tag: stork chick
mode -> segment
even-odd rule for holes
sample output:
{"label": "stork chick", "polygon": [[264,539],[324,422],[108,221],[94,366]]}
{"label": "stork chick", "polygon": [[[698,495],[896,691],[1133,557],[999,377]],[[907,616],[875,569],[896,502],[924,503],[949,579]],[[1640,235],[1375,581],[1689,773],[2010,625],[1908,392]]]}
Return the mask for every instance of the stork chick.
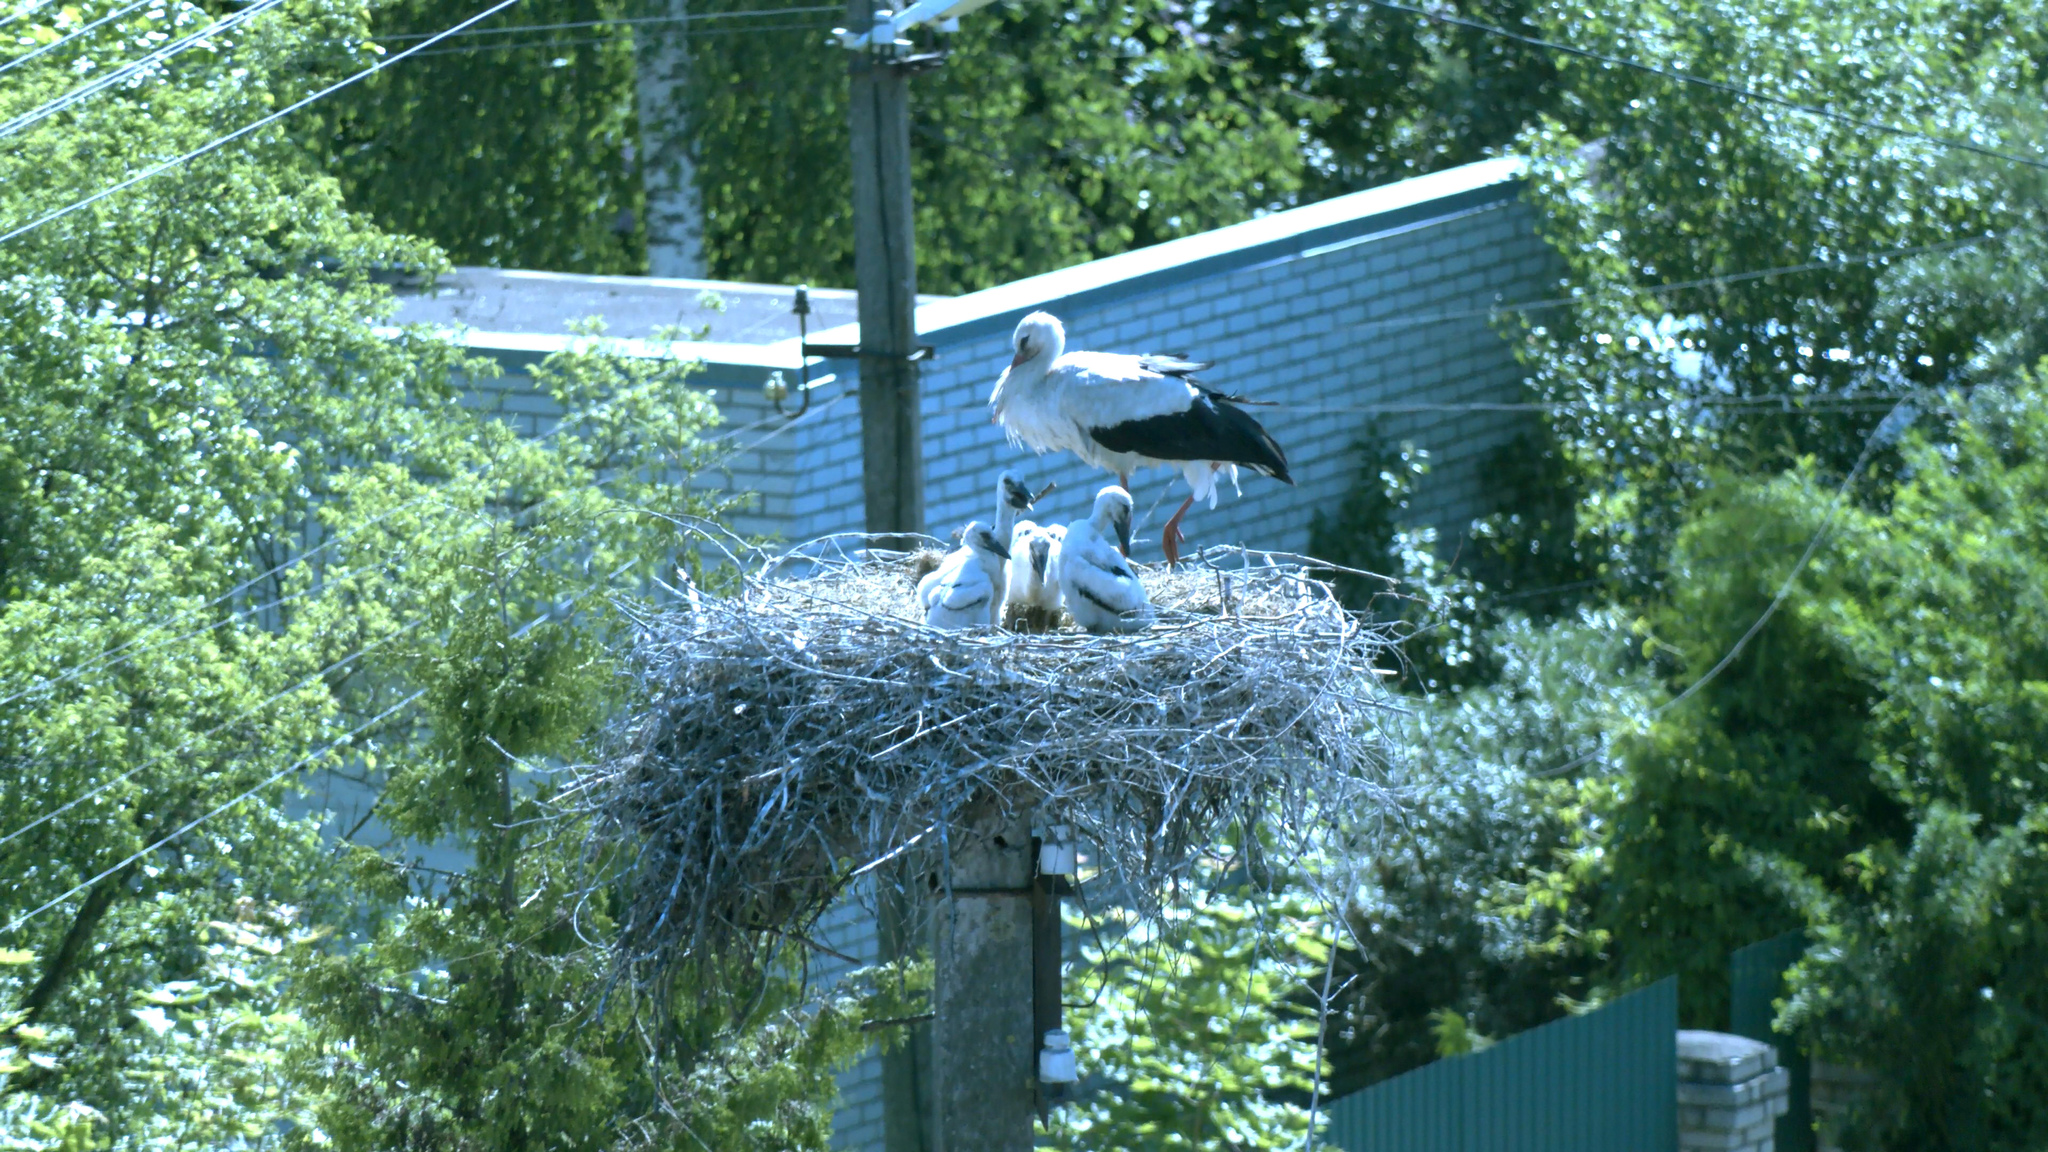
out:
{"label": "stork chick", "polygon": [[1040,525],[1025,519],[1017,523],[1011,541],[1005,607],[1005,623],[1014,630],[1036,632],[1050,631],[1058,627],[1061,601],[1057,564],[1066,529],[1059,525]]}
{"label": "stork chick", "polygon": [[987,526],[978,521],[968,524],[962,534],[962,546],[949,554],[939,568],[923,578],[917,590],[918,602],[924,610],[927,627],[957,629],[999,625],[1006,583],[1005,570],[1010,552]]}
{"label": "stork chick", "polygon": [[1090,517],[1068,524],[1060,549],[1056,577],[1063,604],[1079,626],[1092,633],[1140,631],[1150,623],[1153,615],[1146,590],[1126,558],[1133,505],[1129,492],[1113,484],[1099,491]]}
{"label": "stork chick", "polygon": [[1012,541],[1015,526],[1020,515],[1032,509],[1035,499],[1029,489],[1013,471],[1005,470],[998,479],[997,492],[997,504],[993,531],[998,539],[1007,545]]}

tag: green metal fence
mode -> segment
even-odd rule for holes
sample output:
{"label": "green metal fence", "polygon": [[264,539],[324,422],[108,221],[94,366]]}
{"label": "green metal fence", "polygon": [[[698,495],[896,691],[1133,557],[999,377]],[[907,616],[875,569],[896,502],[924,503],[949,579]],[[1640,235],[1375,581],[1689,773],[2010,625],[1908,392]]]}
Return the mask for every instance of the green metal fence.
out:
{"label": "green metal fence", "polygon": [[1585,1015],[1567,1018],[1521,1033],[1481,1052],[1440,1060],[1331,1102],[1325,1145],[1348,1152],[1673,1152],[1676,1148],[1676,1075],[1677,979],[1668,978]]}
{"label": "green metal fence", "polygon": [[1777,1120],[1775,1143],[1777,1152],[1812,1152],[1815,1142],[1810,1100],[1810,1061],[1795,1048],[1791,1039],[1776,1033],[1771,1026],[1776,1014],[1774,1001],[1784,994],[1783,975],[1803,954],[1808,943],[1802,930],[1794,930],[1737,950],[1730,955],[1730,1032],[1777,1046],[1780,1064],[1789,1070],[1788,1111]]}

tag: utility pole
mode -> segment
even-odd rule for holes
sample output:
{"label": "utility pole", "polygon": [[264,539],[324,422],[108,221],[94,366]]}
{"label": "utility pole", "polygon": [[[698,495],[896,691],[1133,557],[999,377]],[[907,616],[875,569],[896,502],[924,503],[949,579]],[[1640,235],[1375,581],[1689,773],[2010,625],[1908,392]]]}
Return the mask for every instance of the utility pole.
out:
{"label": "utility pole", "polygon": [[931,1039],[933,1138],[926,1143],[930,1152],[1031,1152],[1034,1142],[1033,1115],[1037,1107],[1034,916],[1035,860],[1028,816],[995,808],[957,824],[951,834],[951,900],[938,902],[932,925],[935,963]]}
{"label": "utility pole", "polygon": [[[859,329],[859,385],[866,532],[886,536],[924,531],[923,466],[918,359],[921,355],[915,332],[916,281],[911,180],[908,91],[910,75],[924,62],[901,53],[886,11],[879,30],[890,40],[850,52],[850,115]],[[878,28],[871,0],[848,0],[849,29],[858,34]]]}
{"label": "utility pole", "polygon": [[[889,1152],[1032,1152],[1033,1114],[1045,1105],[1036,1065],[1044,1020],[1058,1021],[1057,897],[1039,881],[1029,818],[996,804],[959,822],[948,834],[950,876],[931,873],[881,910],[883,949],[895,959],[928,941],[934,961],[933,1016],[927,1027],[884,1058],[884,1129]],[[885,547],[908,547],[907,535],[925,530],[919,364],[928,354],[915,332],[916,287],[909,121],[909,78],[939,65],[940,54],[914,55],[904,32],[926,22],[953,31],[959,18],[991,0],[919,0],[900,10],[870,9],[871,0],[848,0],[847,26],[834,34],[850,55],[849,119],[853,182],[865,527]],[[1049,992],[1043,973],[1047,955],[1053,968]]]}

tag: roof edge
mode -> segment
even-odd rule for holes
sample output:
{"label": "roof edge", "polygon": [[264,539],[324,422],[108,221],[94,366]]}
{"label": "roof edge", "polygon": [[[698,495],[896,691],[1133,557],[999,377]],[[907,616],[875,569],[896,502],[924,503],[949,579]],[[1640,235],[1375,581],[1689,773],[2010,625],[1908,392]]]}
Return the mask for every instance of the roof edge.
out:
{"label": "roof edge", "polygon": [[[569,351],[580,345],[599,347],[612,354],[635,359],[672,359],[703,362],[708,365],[794,370],[800,368],[794,339],[769,344],[705,341],[659,341],[640,338],[596,337],[569,334],[500,332],[487,330],[442,328],[433,330],[433,335],[468,348],[494,355],[505,367],[535,363],[549,355]],[[380,336],[395,337],[404,330],[389,325],[374,329]],[[822,362],[818,357],[810,358],[813,366]]]}
{"label": "roof edge", "polygon": [[[1190,279],[1234,271],[1271,260],[1296,257],[1312,250],[1495,206],[1515,195],[1527,163],[1519,157],[1503,157],[1455,167],[1056,270],[918,307],[916,315],[918,336],[936,343],[955,343],[1007,328],[1027,312],[1040,308],[1090,306]],[[854,343],[859,325],[849,324],[812,334],[814,343]]]}

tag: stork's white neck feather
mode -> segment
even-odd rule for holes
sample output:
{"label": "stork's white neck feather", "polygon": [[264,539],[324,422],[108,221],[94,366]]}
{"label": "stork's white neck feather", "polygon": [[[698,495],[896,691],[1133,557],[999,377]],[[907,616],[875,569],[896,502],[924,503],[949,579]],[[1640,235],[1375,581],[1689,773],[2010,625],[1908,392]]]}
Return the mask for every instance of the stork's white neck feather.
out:
{"label": "stork's white neck feather", "polygon": [[1021,394],[1040,392],[1045,388],[1050,367],[1064,352],[1064,330],[1059,321],[1047,313],[1038,312],[1027,315],[1019,324],[1013,336],[1013,348],[1019,355],[999,378],[991,398],[992,418],[1001,423],[1011,406]]}

